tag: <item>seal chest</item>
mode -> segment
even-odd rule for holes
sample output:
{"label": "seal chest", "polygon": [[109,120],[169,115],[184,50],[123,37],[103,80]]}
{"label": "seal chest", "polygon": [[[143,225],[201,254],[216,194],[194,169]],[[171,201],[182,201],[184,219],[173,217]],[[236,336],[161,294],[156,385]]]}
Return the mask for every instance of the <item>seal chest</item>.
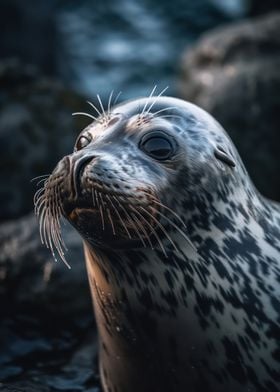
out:
{"label": "seal chest", "polygon": [[59,220],[63,214],[84,238],[85,256],[99,334],[99,358],[102,383],[105,392],[159,392],[252,391],[271,392],[279,390],[280,330],[280,206],[263,198],[255,189],[234,146],[221,126],[208,114],[194,105],[172,97],[150,97],[128,102],[103,112],[79,135],[73,153],[62,159],[37,195],[36,210],[40,217],[42,238],[51,249],[65,260]]}

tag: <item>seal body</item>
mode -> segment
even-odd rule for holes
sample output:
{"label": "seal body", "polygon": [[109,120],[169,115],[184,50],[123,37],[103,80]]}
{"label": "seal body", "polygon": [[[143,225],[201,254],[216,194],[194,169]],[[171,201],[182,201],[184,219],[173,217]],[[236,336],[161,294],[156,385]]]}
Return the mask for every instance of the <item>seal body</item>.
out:
{"label": "seal body", "polygon": [[[271,392],[279,390],[280,370],[280,209],[278,204],[263,198],[254,187],[235,148],[224,130],[209,114],[189,103],[170,97],[150,97],[124,103],[103,114],[85,129],[79,137],[73,154],[63,158],[47,181],[44,190],[45,224],[42,231],[57,227],[60,214],[64,215],[83,237],[88,274],[99,333],[99,356],[102,384],[105,392],[206,392],[246,392],[250,391]],[[59,247],[58,235],[53,235],[55,245]]]}

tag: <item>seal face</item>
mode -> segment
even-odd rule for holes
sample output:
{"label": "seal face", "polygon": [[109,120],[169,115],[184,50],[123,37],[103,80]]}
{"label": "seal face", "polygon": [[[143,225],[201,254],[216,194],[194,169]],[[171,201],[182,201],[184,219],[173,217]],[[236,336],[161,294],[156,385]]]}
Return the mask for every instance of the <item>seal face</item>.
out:
{"label": "seal face", "polygon": [[105,392],[149,392],[255,391],[270,392],[278,390],[280,379],[280,210],[279,205],[263,198],[255,189],[238,154],[225,131],[210,115],[192,104],[171,97],[149,97],[122,104],[97,118],[79,135],[73,153],[62,159],[37,195],[36,212],[41,216],[40,225],[42,238],[48,246],[65,260],[59,222],[61,216],[65,216],[84,238],[86,260],[99,334],[101,379]]}

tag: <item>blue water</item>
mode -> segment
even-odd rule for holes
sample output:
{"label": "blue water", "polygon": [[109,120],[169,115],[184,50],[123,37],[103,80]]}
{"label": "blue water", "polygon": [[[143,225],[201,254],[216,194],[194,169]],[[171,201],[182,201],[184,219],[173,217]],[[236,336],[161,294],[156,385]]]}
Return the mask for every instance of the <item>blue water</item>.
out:
{"label": "blue water", "polygon": [[116,93],[122,90],[122,98],[131,98],[136,96],[148,94],[154,85],[159,85],[159,90],[169,85],[169,94],[175,94],[180,60],[183,51],[197,40],[202,33],[212,28],[242,17],[247,13],[248,0],[176,0],[170,1],[144,0],[137,0],[95,1],[84,0],[77,2],[67,3],[67,7],[62,7],[57,14],[56,23],[59,34],[58,64],[60,76],[70,85],[91,98],[98,93],[105,99],[113,89]]}

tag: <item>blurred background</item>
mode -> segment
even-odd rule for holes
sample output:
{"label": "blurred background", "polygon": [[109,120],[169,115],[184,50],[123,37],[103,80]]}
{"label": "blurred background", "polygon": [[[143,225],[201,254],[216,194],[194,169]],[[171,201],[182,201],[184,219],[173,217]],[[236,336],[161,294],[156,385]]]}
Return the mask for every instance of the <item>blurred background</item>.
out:
{"label": "blurred background", "polygon": [[68,259],[72,267],[69,272],[62,263],[55,263],[47,250],[41,246],[38,234],[38,225],[32,213],[36,183],[30,182],[31,178],[49,173],[62,156],[71,152],[76,136],[90,122],[84,117],[72,117],[72,112],[92,110],[85,101],[89,99],[96,103],[96,94],[100,94],[105,105],[112,90],[115,96],[121,93],[118,101],[148,95],[156,84],[159,91],[169,85],[168,94],[192,101],[213,114],[228,132],[235,143],[257,188],[267,197],[280,201],[279,149],[280,143],[280,0],[160,0],[82,0],[78,1],[54,0],[0,0],[0,281],[0,391],[82,391],[99,392],[99,378],[96,366],[96,335],[83,259],[80,239],[67,226],[64,230],[69,249]]}

